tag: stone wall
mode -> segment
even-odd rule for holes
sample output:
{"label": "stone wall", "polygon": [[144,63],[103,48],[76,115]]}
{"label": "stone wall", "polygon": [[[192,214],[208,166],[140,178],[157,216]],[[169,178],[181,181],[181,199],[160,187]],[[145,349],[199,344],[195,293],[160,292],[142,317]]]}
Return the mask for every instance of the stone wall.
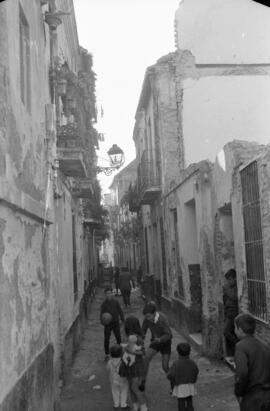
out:
{"label": "stone wall", "polygon": [[5,395],[12,386],[14,382],[24,371],[49,342],[49,334],[47,326],[49,318],[49,308],[48,304],[50,295],[50,274],[47,263],[47,234],[42,225],[19,213],[15,213],[7,207],[0,205],[1,215],[1,249],[2,249],[0,266],[1,278],[1,319],[0,323],[1,333],[1,362],[3,371],[0,375],[1,385],[1,398]]}
{"label": "stone wall", "polygon": [[[168,194],[163,202],[163,211],[165,216],[166,236],[166,252],[168,264],[168,273],[169,285],[168,292],[163,294],[166,298],[161,301],[170,301],[169,307],[165,302],[166,310],[170,312],[170,317],[187,338],[192,333],[202,333],[203,352],[210,356],[221,356],[221,345],[219,299],[220,292],[219,278],[216,272],[216,266],[214,248],[214,213],[212,197],[212,165],[208,162],[201,162],[188,168],[182,172],[181,181]],[[171,215],[177,211],[177,227]],[[175,241],[175,230],[177,230],[178,240],[178,251]],[[183,283],[183,296],[180,292],[179,282]]]}
{"label": "stone wall", "polygon": [[244,224],[242,208],[242,194],[240,176],[240,171],[251,162],[256,161],[258,168],[258,178],[260,194],[260,205],[262,228],[263,251],[264,257],[264,270],[266,289],[267,317],[266,321],[258,318],[257,325],[257,333],[266,343],[269,339],[270,333],[269,323],[268,319],[270,314],[269,287],[269,230],[270,226],[269,221],[269,166],[270,162],[269,151],[269,146],[259,146],[255,147],[250,145],[242,145],[242,158],[240,161],[239,154],[237,158],[239,165],[234,174],[233,179],[232,204],[233,206],[233,218],[235,223],[234,232],[236,260],[237,275],[238,293],[240,306],[240,310],[244,312],[249,311],[249,303],[246,271],[247,273],[246,262],[246,257],[244,231]]}
{"label": "stone wall", "polygon": [[[0,261],[1,295],[1,312],[0,316],[1,342],[0,403],[4,404],[2,409],[29,409],[30,403],[35,404],[34,408],[50,409],[52,390],[51,376],[53,368],[53,351],[50,347],[50,333],[48,325],[50,318],[50,310],[49,303],[52,291],[50,281],[51,272],[48,263],[48,227],[52,220],[52,213],[47,207],[51,199],[51,194],[46,191],[47,180],[45,106],[49,94],[45,61],[46,52],[43,23],[35,18],[41,5],[24,0],[19,7],[18,1],[2,3],[0,7],[1,25],[0,29],[1,47],[1,86],[0,103],[2,115],[0,145],[1,159],[0,174],[1,256]],[[30,99],[29,106],[21,102],[20,65],[16,64],[19,54],[19,25],[20,7],[25,11],[32,10],[27,15],[27,21],[31,29],[32,40],[34,47],[30,48],[31,71],[30,76]],[[49,361],[42,374],[48,386],[46,390],[36,370],[42,368],[41,361]],[[26,383],[29,378],[33,380],[33,385]],[[22,391],[21,400],[17,390]],[[33,93],[34,87],[38,93]]]}
{"label": "stone wall", "polygon": [[54,385],[53,358],[53,346],[50,344],[39,354],[35,360],[20,377],[0,406],[0,411],[29,411],[30,409],[43,411],[54,410],[54,393],[55,389]]}
{"label": "stone wall", "polygon": [[[51,103],[49,73],[51,53],[49,29],[44,20],[40,1],[25,0],[1,2],[0,9],[0,196],[0,281],[1,286],[0,313],[0,363],[0,411],[36,409],[52,411],[57,405],[59,375],[69,364],[78,344],[85,322],[94,287],[95,274],[90,275],[97,267],[96,251],[93,242],[93,235],[84,228],[80,200],[72,197],[70,180],[57,169],[56,154],[56,139],[55,106]],[[30,37],[29,104],[22,101],[21,90],[19,16],[29,28]],[[69,54],[68,50],[72,35],[79,51],[79,46],[76,42],[76,28],[69,27],[76,21],[72,15],[59,38],[59,51]],[[75,283],[73,256],[75,242],[76,252],[77,291],[73,288]],[[75,228],[72,233],[72,213],[75,220]],[[64,35],[69,36],[69,41],[61,42]],[[74,343],[67,342],[72,334]]]}

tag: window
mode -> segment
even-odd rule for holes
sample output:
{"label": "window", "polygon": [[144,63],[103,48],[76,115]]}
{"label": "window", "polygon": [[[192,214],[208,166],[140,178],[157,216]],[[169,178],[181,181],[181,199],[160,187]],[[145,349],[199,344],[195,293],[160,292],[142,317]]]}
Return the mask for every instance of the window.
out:
{"label": "window", "polygon": [[31,108],[30,87],[30,43],[29,30],[29,26],[24,13],[20,5],[19,21],[20,27],[19,26],[20,32],[20,77],[21,95],[21,99],[24,104],[29,112]]}
{"label": "window", "polygon": [[266,320],[266,290],[264,266],[263,244],[262,235],[260,200],[258,177],[257,162],[255,161],[250,164],[241,171],[242,198],[243,204],[244,231],[245,239],[246,265],[247,273],[248,293],[249,309],[252,314],[261,319]]}

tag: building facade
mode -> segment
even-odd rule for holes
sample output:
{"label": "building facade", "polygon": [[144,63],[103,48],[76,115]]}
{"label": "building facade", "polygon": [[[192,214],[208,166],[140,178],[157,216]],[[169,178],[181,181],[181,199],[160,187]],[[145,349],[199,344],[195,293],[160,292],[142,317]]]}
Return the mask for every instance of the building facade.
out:
{"label": "building facade", "polygon": [[0,61],[1,91],[0,95],[1,117],[0,151],[0,262],[1,298],[0,330],[1,334],[0,410],[21,410],[38,409],[46,411],[57,409],[58,404],[60,380],[64,380],[66,368],[71,362],[86,320],[88,303],[93,292],[97,267],[97,253],[91,226],[87,224],[82,198],[92,198],[95,175],[95,151],[98,135],[93,125],[95,121],[95,76],[92,70],[92,56],[79,46],[72,0],[64,1],[49,1],[11,0],[0,4]]}
{"label": "building facade", "polygon": [[159,59],[157,63],[147,69],[136,113],[136,118],[133,135],[138,163],[137,180],[137,199],[140,206],[141,236],[140,235],[141,254],[144,277],[147,284],[147,299],[156,297],[160,302],[162,278],[167,275],[167,264],[165,248],[165,226],[162,202],[163,195],[169,191],[171,185],[177,178],[183,165],[182,147],[177,124],[177,114],[175,74],[175,54],[172,53]]}
{"label": "building facade", "polygon": [[120,267],[128,267],[131,272],[136,271],[139,267],[140,263],[139,242],[139,227],[138,229],[139,220],[136,212],[130,211],[129,204],[129,192],[130,188],[135,182],[137,175],[137,164],[136,160],[134,160],[120,171],[114,178],[110,188],[111,192],[110,196],[111,200],[109,209],[112,232],[111,231],[114,260],[114,265]]}
{"label": "building facade", "polygon": [[[262,6],[240,0],[236,2],[208,1],[199,4],[192,0],[180,3],[175,22],[177,51],[158,60],[156,64],[147,69],[135,118],[134,139],[139,166],[138,171],[138,199],[142,216],[142,258],[145,274],[149,277],[150,287],[149,298],[156,298],[173,322],[197,347],[210,356],[226,355],[223,340],[223,324],[224,318],[222,292],[225,271],[236,267],[240,310],[248,310],[258,318],[258,333],[267,335],[269,329],[268,314],[268,269],[266,261],[265,221],[260,224],[259,209],[262,216],[268,215],[262,207],[265,193],[260,192],[265,185],[260,159],[254,166],[255,157],[267,158],[267,144],[269,140],[269,55],[266,44],[269,39],[268,25],[262,26],[260,21],[269,21],[269,10]],[[257,184],[256,193],[245,193],[252,180]],[[254,229],[260,238],[248,237]],[[255,262],[260,265],[259,273],[255,273]],[[256,213],[250,205],[254,201]],[[244,12],[247,19],[241,19]],[[230,16],[230,24],[225,23]]]}

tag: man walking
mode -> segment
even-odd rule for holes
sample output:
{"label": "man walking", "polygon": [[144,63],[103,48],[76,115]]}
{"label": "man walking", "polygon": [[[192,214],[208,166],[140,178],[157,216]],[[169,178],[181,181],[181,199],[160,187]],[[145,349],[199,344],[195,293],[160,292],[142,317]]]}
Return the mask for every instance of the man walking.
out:
{"label": "man walking", "polygon": [[119,267],[115,267],[114,278],[115,283],[116,295],[117,297],[119,294],[119,290],[120,292],[119,286],[119,282],[120,274]]}
{"label": "man walking", "polygon": [[121,271],[119,279],[119,286],[123,299],[124,306],[126,307],[131,305],[130,301],[130,297],[131,291],[132,285],[131,287],[132,281],[131,275],[129,272],[127,268],[122,268]]}

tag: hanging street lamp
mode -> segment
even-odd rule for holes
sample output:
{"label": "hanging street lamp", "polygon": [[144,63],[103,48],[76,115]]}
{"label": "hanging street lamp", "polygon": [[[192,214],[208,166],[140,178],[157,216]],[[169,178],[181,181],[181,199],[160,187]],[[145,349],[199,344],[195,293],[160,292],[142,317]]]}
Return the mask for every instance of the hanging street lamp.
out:
{"label": "hanging street lamp", "polygon": [[117,170],[118,169],[123,165],[125,160],[124,157],[124,153],[122,149],[118,146],[116,144],[112,144],[114,145],[109,149],[107,153],[110,159],[110,166],[108,167],[96,167],[95,171],[98,173],[104,172],[106,176],[107,175],[111,175],[113,171]]}

